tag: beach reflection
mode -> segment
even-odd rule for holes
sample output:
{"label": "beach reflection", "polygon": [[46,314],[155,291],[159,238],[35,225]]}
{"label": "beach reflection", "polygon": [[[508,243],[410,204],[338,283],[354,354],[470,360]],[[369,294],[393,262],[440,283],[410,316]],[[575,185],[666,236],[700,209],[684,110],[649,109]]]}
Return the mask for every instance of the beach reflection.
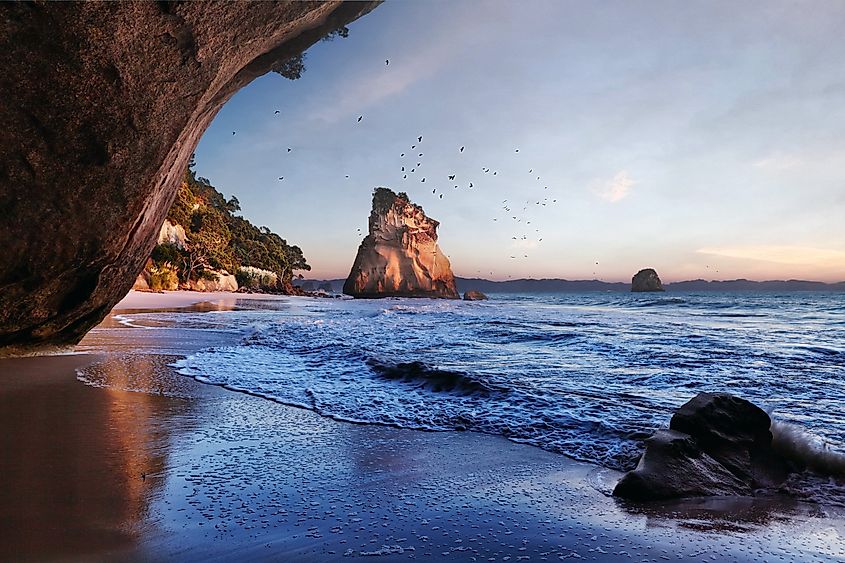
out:
{"label": "beach reflection", "polygon": [[785,496],[772,495],[757,497],[704,497],[649,503],[635,503],[621,500],[617,500],[618,505],[631,515],[645,516],[647,527],[679,527],[702,532],[714,532],[718,533],[731,532],[738,533],[755,531],[778,522],[783,523],[810,518],[825,518],[827,510],[838,510],[834,507],[829,507],[798,501]]}
{"label": "beach reflection", "polygon": [[75,369],[95,361],[102,373],[116,380],[124,379],[131,373],[135,379],[154,378],[151,366],[80,355],[0,360],[0,452],[0,473],[4,482],[0,492],[0,518],[4,532],[0,537],[0,559],[44,559],[119,551],[132,546],[148,524],[146,519],[151,500],[160,488],[160,477],[166,469],[172,435],[180,426],[173,423],[175,414],[190,408],[189,402],[164,396],[89,387],[76,380]]}

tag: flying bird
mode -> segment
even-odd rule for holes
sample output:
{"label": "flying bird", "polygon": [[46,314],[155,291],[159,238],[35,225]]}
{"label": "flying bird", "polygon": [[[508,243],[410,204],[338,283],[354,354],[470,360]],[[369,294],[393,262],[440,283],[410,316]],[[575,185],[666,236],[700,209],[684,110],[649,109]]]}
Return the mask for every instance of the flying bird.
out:
{"label": "flying bird", "polygon": [[456,175],[452,174],[454,175],[450,175],[447,177],[451,180],[454,180]]}
{"label": "flying bird", "polygon": [[460,152],[462,153],[463,152],[465,147],[463,146],[461,146],[460,149],[459,153]]}
{"label": "flying bird", "polygon": [[402,153],[401,152],[400,157],[404,157],[405,155],[406,154]]}
{"label": "flying bird", "polygon": [[425,177],[423,177],[421,181],[423,184],[425,181]]}
{"label": "flying bird", "polygon": [[443,194],[440,194],[439,197],[441,200],[443,198]]}
{"label": "flying bird", "polygon": [[280,181],[284,179],[284,177],[279,177],[278,180]]}
{"label": "flying bird", "polygon": [[237,133],[234,131],[233,130],[232,135],[235,135]]}
{"label": "flying bird", "polygon": [[291,152],[292,149],[290,148],[291,147],[287,148],[287,151],[288,153]]}
{"label": "flying bird", "polygon": [[388,66],[389,64],[389,59],[386,59],[385,61],[385,65]]}
{"label": "flying bird", "polygon": [[418,142],[422,142],[423,137],[421,136],[418,137]]}
{"label": "flying bird", "polygon": [[275,110],[274,114],[279,114],[280,112],[280,110]]}
{"label": "flying bird", "polygon": [[357,122],[361,122],[363,117],[364,116],[360,115],[357,120]]}

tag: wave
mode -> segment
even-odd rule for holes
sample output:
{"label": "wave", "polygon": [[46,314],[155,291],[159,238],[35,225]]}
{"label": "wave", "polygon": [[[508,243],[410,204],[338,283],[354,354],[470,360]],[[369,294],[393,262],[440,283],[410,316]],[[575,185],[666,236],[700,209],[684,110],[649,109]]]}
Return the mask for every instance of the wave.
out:
{"label": "wave", "polygon": [[780,421],[772,420],[771,427],[773,438],[772,446],[777,453],[800,466],[820,475],[845,478],[845,454],[832,450],[829,444],[820,438],[793,424]]}
{"label": "wave", "polygon": [[473,394],[488,395],[495,393],[506,393],[510,390],[504,387],[485,382],[467,373],[432,368],[418,361],[390,365],[381,363],[375,360],[368,360],[368,364],[374,372],[384,379],[412,384],[416,388],[423,388],[435,392],[443,392],[467,395]]}
{"label": "wave", "polygon": [[808,352],[809,352],[825,356],[830,356],[837,357],[845,354],[845,352],[835,349],[816,346],[805,346],[801,348]]}
{"label": "wave", "polygon": [[680,298],[665,298],[661,299],[639,300],[630,304],[632,305],[630,306],[642,308],[686,304],[687,300]]}

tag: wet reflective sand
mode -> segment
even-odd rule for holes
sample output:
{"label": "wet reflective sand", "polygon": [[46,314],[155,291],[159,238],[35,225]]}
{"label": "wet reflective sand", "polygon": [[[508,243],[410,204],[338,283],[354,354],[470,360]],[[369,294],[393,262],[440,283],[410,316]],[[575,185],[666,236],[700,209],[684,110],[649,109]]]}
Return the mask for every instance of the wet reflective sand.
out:
{"label": "wet reflective sand", "polygon": [[[498,437],[459,432],[435,433],[342,423],[262,399],[196,383],[167,369],[179,341],[198,343],[198,337],[173,329],[151,330],[114,326],[93,334],[82,349],[100,351],[92,355],[0,360],[0,423],[2,427],[0,470],[0,560],[84,559],[173,561],[204,560],[333,561],[373,556],[382,561],[555,561],[580,558],[599,561],[657,560],[825,561],[845,559],[845,510],[776,499],[697,500],[652,506],[621,503],[603,494],[614,483],[614,473]],[[219,333],[201,345],[227,338]],[[77,368],[88,384],[76,380]]]}

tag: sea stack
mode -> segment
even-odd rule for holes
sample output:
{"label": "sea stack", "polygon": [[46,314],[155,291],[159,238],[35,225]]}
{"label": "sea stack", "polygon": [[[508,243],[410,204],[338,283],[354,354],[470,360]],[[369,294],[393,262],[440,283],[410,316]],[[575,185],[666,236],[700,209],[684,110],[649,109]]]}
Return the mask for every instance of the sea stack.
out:
{"label": "sea stack", "polygon": [[661,281],[656,271],[651,268],[641,270],[634,275],[632,279],[632,283],[631,292],[661,292],[665,291]]}
{"label": "sea stack", "polygon": [[411,203],[406,193],[395,194],[391,189],[380,187],[373,192],[372,210],[369,219],[369,232],[360,245],[353,266],[343,288],[343,293],[358,298],[402,297],[459,298],[449,261],[437,245],[437,229],[439,222],[426,216],[421,206]]}

